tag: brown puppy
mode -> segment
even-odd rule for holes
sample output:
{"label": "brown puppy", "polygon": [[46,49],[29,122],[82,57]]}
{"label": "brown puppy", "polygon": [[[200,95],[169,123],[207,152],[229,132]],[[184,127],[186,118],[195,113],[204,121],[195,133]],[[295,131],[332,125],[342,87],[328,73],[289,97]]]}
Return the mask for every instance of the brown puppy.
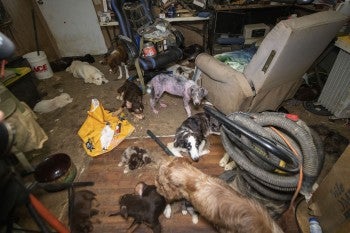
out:
{"label": "brown puppy", "polygon": [[266,209],[256,201],[248,198],[242,195],[233,189],[222,180],[205,174],[196,168],[189,164],[189,162],[182,158],[169,158],[160,162],[159,171],[156,181],[157,191],[168,200],[176,200],[184,198],[191,202],[197,211],[210,222],[222,233],[278,233],[282,231],[269,215]]}
{"label": "brown puppy", "polygon": [[120,45],[118,45],[113,51],[105,55],[104,59],[103,59],[100,63],[104,65],[109,65],[110,69],[109,71],[114,74],[117,73],[118,68],[119,70],[119,74],[118,79],[121,79],[122,77],[122,66],[124,67],[125,71],[126,78],[130,77],[129,76],[128,71],[126,64],[128,60],[128,55],[126,50],[124,46]]}

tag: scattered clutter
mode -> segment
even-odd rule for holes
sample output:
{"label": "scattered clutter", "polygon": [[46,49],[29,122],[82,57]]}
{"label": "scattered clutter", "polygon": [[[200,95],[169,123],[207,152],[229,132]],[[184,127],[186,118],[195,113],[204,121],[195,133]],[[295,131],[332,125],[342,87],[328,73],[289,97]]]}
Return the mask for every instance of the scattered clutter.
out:
{"label": "scattered clutter", "polygon": [[[195,227],[200,227],[200,231],[276,233],[284,232],[284,221],[296,226],[298,205],[304,201],[313,212],[307,213],[311,230],[315,226],[327,232],[335,229],[346,231],[349,224],[349,192],[348,169],[350,148],[348,139],[322,124],[310,126],[295,113],[285,108],[285,101],[301,104],[312,113],[327,116],[333,115],[325,108],[320,108],[316,102],[328,78],[328,72],[317,72],[317,58],[333,38],[347,19],[335,11],[325,11],[298,17],[288,11],[289,19],[279,18],[275,28],[266,22],[262,23],[246,22],[255,20],[249,4],[261,4],[254,1],[230,0],[183,0],[129,1],[107,0],[93,1],[93,5],[103,4],[103,12],[97,11],[100,21],[98,33],[103,26],[110,39],[110,48],[102,47],[105,54],[63,57],[49,63],[44,50],[24,54],[23,58],[31,67],[5,67],[6,61],[1,61],[0,84],[0,146],[5,152],[0,155],[0,166],[19,162],[27,174],[33,174],[33,183],[23,188],[29,200],[26,204],[31,215],[42,232],[49,232],[31,209],[31,205],[54,230],[61,233],[83,233],[121,231],[131,233],[149,228],[155,233],[177,232],[192,232],[190,221],[182,223],[173,213],[189,214]],[[63,224],[30,193],[34,187],[39,187],[51,194],[68,190],[68,224]],[[26,92],[38,92],[31,110],[5,88],[28,74],[35,74],[35,90],[27,83],[23,85]],[[10,172],[0,173],[0,185],[7,193],[0,187],[0,197],[9,198],[7,183]],[[183,32],[200,33],[204,46],[189,41],[186,47]],[[0,233],[5,225],[15,225],[11,209],[0,208],[7,215],[0,223]],[[46,140],[50,154],[37,163],[35,156]],[[230,12],[238,5],[249,5],[246,16]],[[98,185],[90,190],[78,190],[77,187],[93,185],[96,181]],[[48,138],[39,123],[45,125],[53,138]],[[333,169],[325,170],[324,164],[334,162]],[[93,216],[98,216],[108,221],[99,224]],[[82,180],[92,178],[92,182],[74,182],[76,177]],[[159,115],[158,104],[167,110]],[[63,148],[66,152],[50,152],[57,148]],[[331,216],[326,211],[336,207]],[[82,85],[81,78],[85,82],[96,85]],[[97,203],[96,197],[103,201],[102,206]],[[31,152],[29,160],[23,152]],[[62,202],[53,206],[61,209]],[[154,140],[162,150],[154,147]],[[54,71],[64,74],[53,76]],[[118,204],[120,210],[112,212]],[[333,128],[346,126],[337,124]],[[153,17],[155,11],[160,17]],[[2,37],[0,32],[0,53]],[[53,93],[61,93],[52,98]]]}
{"label": "scattered clutter", "polygon": [[73,98],[71,98],[69,94],[65,93],[61,93],[60,95],[48,100],[42,100],[35,105],[33,109],[35,112],[40,113],[46,113],[51,112],[59,108],[61,108],[72,102],[73,102]]}
{"label": "scattered clutter", "polygon": [[180,76],[182,76],[188,79],[192,79],[194,73],[194,69],[188,67],[183,65],[176,64],[172,66],[167,68],[166,70],[170,72],[175,75]]}

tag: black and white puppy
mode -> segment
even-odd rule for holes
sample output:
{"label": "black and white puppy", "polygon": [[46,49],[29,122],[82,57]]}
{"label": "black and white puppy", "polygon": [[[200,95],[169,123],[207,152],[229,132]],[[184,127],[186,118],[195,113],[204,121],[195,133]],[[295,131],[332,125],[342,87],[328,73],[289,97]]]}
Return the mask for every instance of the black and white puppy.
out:
{"label": "black and white puppy", "polygon": [[119,202],[120,206],[120,211],[108,216],[113,216],[120,215],[124,218],[132,217],[134,220],[132,224],[128,227],[128,232],[133,232],[140,224],[144,223],[152,229],[154,233],[161,233],[161,226],[159,221],[159,217],[163,212],[165,208],[166,204],[165,198],[158,193],[156,189],[155,185],[148,185],[143,182],[139,182],[135,187],[135,193],[131,194],[125,194],[121,197]]}
{"label": "black and white puppy", "polygon": [[120,166],[124,166],[124,173],[128,173],[130,170],[134,170],[139,168],[148,163],[152,162],[151,156],[147,150],[139,147],[137,146],[131,146],[127,148],[126,148],[122,155],[121,162],[117,165]]}
{"label": "black and white puppy", "polygon": [[176,131],[174,141],[167,145],[174,155],[178,157],[182,157],[181,152],[187,152],[190,156],[193,161],[198,161],[201,156],[206,154],[210,152],[206,147],[207,141],[207,137],[211,134],[220,134],[220,125],[218,121],[213,117],[206,113],[199,113],[187,118]]}

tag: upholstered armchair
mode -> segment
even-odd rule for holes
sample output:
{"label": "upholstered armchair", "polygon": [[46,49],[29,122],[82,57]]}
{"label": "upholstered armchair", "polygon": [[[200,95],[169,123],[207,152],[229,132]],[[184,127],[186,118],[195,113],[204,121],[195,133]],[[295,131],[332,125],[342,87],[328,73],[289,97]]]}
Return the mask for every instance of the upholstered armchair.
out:
{"label": "upholstered armchair", "polygon": [[219,110],[227,114],[238,111],[258,112],[268,110],[276,110],[281,104],[285,100],[292,98],[298,89],[302,82],[302,77],[309,68],[336,36],[339,30],[349,18],[336,11],[324,11],[296,18],[280,21],[268,34],[264,39],[249,63],[245,68],[243,72],[239,72],[209,55],[204,53],[197,56],[196,61],[196,66],[198,73],[198,80],[201,85],[208,90],[208,100]]}

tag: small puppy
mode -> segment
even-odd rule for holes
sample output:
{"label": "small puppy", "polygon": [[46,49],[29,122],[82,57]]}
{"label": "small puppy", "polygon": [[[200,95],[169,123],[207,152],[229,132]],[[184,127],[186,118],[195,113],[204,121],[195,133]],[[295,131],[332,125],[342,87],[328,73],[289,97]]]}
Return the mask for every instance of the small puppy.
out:
{"label": "small puppy", "polygon": [[136,146],[130,146],[123,152],[121,160],[118,166],[124,166],[124,173],[128,173],[129,171],[137,169],[141,167],[146,164],[148,164],[152,162],[152,160],[147,150],[144,149]]}
{"label": "small puppy", "polygon": [[86,62],[83,62],[78,60],[74,60],[71,64],[66,70],[67,72],[71,72],[75,78],[83,78],[85,83],[92,83],[98,85],[105,84],[103,83],[108,83],[108,81],[105,77],[103,73],[95,67]]}
{"label": "small puppy", "polygon": [[55,110],[59,108],[61,108],[65,106],[73,101],[73,97],[72,99],[69,94],[65,93],[62,93],[62,94],[52,99],[47,100],[43,100],[39,102],[34,106],[33,110],[38,113],[47,113]]}
{"label": "small puppy", "polygon": [[[195,106],[199,106],[202,100],[208,93],[208,91],[202,87],[198,86],[194,81],[188,80],[184,77],[180,76],[163,74],[159,74],[154,77],[149,83],[151,97],[150,100],[150,105],[154,113],[158,114],[158,110],[155,109],[156,104],[158,103],[163,93],[165,92],[169,93],[173,95],[182,96],[184,104],[185,109],[189,118],[191,115],[191,110],[189,104],[191,100]],[[166,104],[160,102],[161,107],[166,107]]]}
{"label": "small puppy", "polygon": [[213,117],[208,114],[203,112],[204,113],[198,113],[186,119],[176,131],[174,140],[172,143],[168,143],[167,147],[169,148],[176,157],[182,157],[181,152],[187,152],[190,156],[193,161],[198,161],[201,156],[211,152],[205,148],[207,143],[207,137],[211,134],[220,134],[220,123]]}
{"label": "small puppy", "polygon": [[122,106],[122,108],[127,108],[128,111],[132,113],[137,119],[141,119],[145,118],[143,113],[144,107],[142,102],[143,94],[140,88],[133,81],[127,80],[126,80],[122,86],[117,90],[118,94],[117,99],[119,99],[123,101]]}
{"label": "small puppy", "polygon": [[135,187],[135,193],[131,194],[126,194],[121,197],[119,202],[120,206],[120,211],[108,216],[113,216],[120,215],[124,218],[132,217],[134,219],[133,223],[129,227],[128,232],[134,232],[141,223],[144,223],[152,229],[154,233],[161,233],[161,225],[159,221],[159,217],[163,212],[165,208],[166,204],[165,198],[158,193],[155,185],[148,185],[143,182],[139,182]]}
{"label": "small puppy", "polygon": [[124,46],[120,45],[118,45],[112,52],[108,53],[104,56],[104,58],[100,63],[104,65],[109,65],[110,69],[109,68],[109,72],[113,74],[117,73],[117,69],[119,69],[119,74],[118,79],[121,79],[122,77],[122,66],[124,67],[125,71],[126,78],[130,78],[129,77],[128,69],[126,64],[128,60],[128,55],[126,50]]}
{"label": "small puppy", "polygon": [[93,231],[93,225],[91,220],[90,220],[92,216],[97,214],[98,210],[91,208],[93,207],[92,203],[95,198],[96,194],[88,190],[81,190],[79,191],[74,193],[73,208],[71,208],[72,210],[71,216],[69,221],[70,223],[70,227],[71,233],[89,233]]}
{"label": "small puppy", "polygon": [[233,189],[224,181],[218,178],[207,175],[191,165],[189,162],[182,158],[168,157],[161,161],[156,179],[156,184],[158,192],[165,197],[168,201],[177,200],[184,198],[189,201],[200,214],[210,222],[222,233],[252,233],[281,233],[282,231],[278,225],[273,220],[264,207],[260,203],[253,199],[247,198]]}

